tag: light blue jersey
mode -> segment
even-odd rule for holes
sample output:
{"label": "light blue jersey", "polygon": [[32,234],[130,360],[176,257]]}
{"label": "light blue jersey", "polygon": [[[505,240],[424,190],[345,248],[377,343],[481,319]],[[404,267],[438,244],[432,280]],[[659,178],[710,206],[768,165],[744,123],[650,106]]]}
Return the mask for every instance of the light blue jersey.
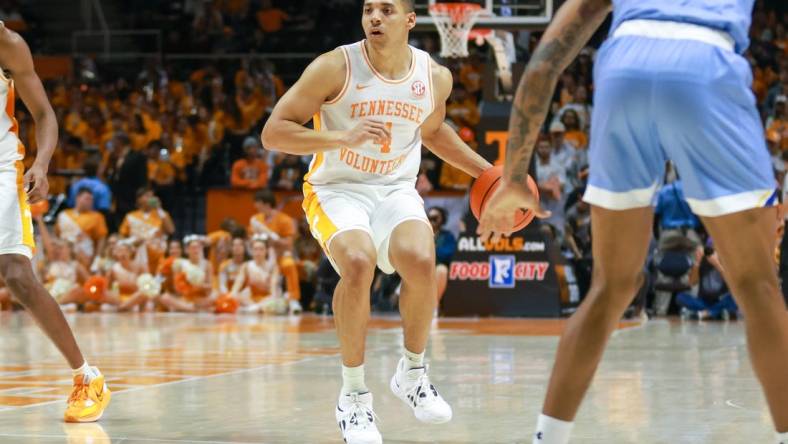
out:
{"label": "light blue jersey", "polygon": [[613,0],[613,24],[610,31],[614,31],[622,22],[629,20],[640,19],[670,21],[696,24],[723,31],[729,34],[735,40],[735,48],[738,53],[742,53],[749,45],[748,33],[751,21],[754,0]]}
{"label": "light blue jersey", "polygon": [[595,87],[589,158],[590,172],[585,201],[614,211],[649,206],[661,182],[666,160],[673,161],[683,181],[686,199],[696,215],[712,217],[777,204],[776,181],[764,139],[764,132],[751,88],[752,74],[748,62],[738,53],[746,47],[752,0],[614,0],[615,28],[598,53],[594,68]]}

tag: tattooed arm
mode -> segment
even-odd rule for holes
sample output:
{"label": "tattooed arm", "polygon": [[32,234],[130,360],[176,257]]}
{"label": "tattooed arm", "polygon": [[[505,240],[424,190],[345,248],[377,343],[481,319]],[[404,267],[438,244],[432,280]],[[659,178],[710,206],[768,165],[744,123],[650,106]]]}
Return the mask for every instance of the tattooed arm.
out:
{"label": "tattooed arm", "polygon": [[528,65],[517,89],[510,118],[508,144],[506,154],[504,175],[505,179],[516,184],[525,185],[530,161],[535,143],[547,112],[559,77],[601,24],[611,9],[610,0],[568,0],[559,10],[544,34]]}
{"label": "tattooed arm", "polygon": [[527,188],[527,173],[533,150],[559,76],[603,21],[611,8],[610,0],[567,0],[559,10],[544,34],[528,65],[517,89],[510,119],[509,136],[502,184],[489,200],[481,216],[478,232],[484,239],[489,238],[495,241],[503,235],[511,234],[517,209],[531,210],[538,218],[548,218],[551,213],[541,208],[538,197]]}

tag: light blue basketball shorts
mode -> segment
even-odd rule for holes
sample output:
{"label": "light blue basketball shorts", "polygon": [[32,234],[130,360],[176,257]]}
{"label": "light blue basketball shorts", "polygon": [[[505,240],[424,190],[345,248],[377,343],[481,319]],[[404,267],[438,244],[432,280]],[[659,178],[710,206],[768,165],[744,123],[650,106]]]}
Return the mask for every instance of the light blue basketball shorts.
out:
{"label": "light blue basketball shorts", "polygon": [[752,79],[749,65],[743,57],[724,47],[697,40],[631,35],[612,37],[599,51],[594,70],[595,88],[589,159],[590,172],[585,201],[606,209],[621,210],[651,206],[663,179],[666,161],[673,161],[682,180],[687,201],[696,215],[712,217],[760,207],[772,206],[777,204],[776,183],[769,154],[764,141],[764,131],[750,87]]}

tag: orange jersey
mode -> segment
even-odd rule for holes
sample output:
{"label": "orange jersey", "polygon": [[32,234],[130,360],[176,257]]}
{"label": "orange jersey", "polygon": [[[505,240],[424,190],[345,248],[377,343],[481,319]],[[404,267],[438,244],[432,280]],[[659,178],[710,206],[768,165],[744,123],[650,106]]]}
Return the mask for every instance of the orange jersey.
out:
{"label": "orange jersey", "polygon": [[268,219],[261,213],[255,214],[250,220],[249,232],[256,234],[264,232],[266,228],[272,231],[282,238],[294,237],[296,233],[296,228],[294,220],[289,216],[281,212],[277,211]]}

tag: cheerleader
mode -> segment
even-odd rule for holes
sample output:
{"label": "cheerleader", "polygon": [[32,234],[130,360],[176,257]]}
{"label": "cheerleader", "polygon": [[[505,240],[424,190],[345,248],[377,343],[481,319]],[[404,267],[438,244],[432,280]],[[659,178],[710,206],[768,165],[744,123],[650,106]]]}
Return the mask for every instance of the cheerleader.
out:
{"label": "cheerleader", "polygon": [[[286,301],[281,298],[281,292],[279,286],[279,272],[276,258],[271,249],[269,249],[267,235],[255,235],[252,240],[252,259],[243,264],[234,283],[231,293],[233,297],[238,299],[245,312],[257,312],[262,311],[267,307],[273,307],[274,303],[281,300],[284,310],[287,310]],[[275,308],[265,311],[281,311]]]}
{"label": "cheerleader", "polygon": [[51,236],[41,216],[37,216],[36,220],[39,230],[47,263],[44,267],[43,278],[45,287],[62,308],[74,312],[79,304],[86,302],[87,298],[80,284],[87,279],[88,273],[84,266],[74,257],[71,245],[67,242]]}
{"label": "cheerleader", "polygon": [[163,261],[160,262],[158,273],[158,277],[162,283],[162,294],[159,300],[160,304],[168,311],[181,312],[193,312],[197,311],[194,305],[188,301],[178,297],[175,287],[175,263],[179,261],[184,261],[183,254],[183,247],[180,240],[176,239],[172,239],[168,242],[166,255]]}
{"label": "cheerleader", "polygon": [[192,305],[190,311],[212,311],[214,303],[217,297],[214,284],[215,279],[211,263],[205,258],[204,249],[204,236],[190,235],[183,240],[186,248],[187,258],[174,261],[173,266],[175,294],[182,300]]}
{"label": "cheerleader", "polygon": [[232,239],[231,250],[231,257],[223,261],[219,266],[218,279],[219,292],[222,294],[230,294],[234,286],[237,276],[248,257],[247,253],[245,240],[239,236]]}
{"label": "cheerleader", "polygon": [[90,267],[90,272],[93,274],[107,277],[113,264],[115,263],[114,256],[114,250],[116,245],[120,238],[117,234],[113,234],[108,237],[102,250],[98,252]]}
{"label": "cheerleader", "polygon": [[132,242],[128,240],[121,240],[116,243],[114,250],[114,257],[115,263],[111,266],[108,278],[109,291],[106,293],[119,302],[118,307],[118,311],[130,311],[137,308],[143,311],[149,298],[141,292],[138,285],[138,281],[141,275],[147,271],[134,260],[134,248]]}

